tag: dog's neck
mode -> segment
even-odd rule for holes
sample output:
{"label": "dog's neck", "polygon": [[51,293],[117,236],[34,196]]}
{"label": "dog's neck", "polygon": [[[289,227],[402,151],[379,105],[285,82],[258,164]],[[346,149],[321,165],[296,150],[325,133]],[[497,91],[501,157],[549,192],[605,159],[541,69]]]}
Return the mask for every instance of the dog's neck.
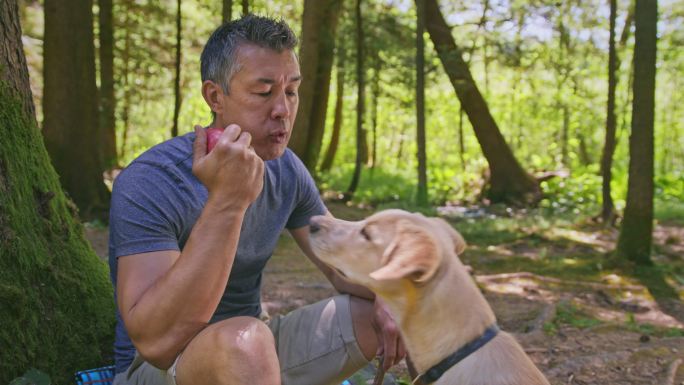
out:
{"label": "dog's neck", "polygon": [[417,286],[408,280],[398,283],[393,289],[377,292],[388,304],[402,332],[402,337],[417,370],[422,373],[469,342],[478,337],[497,320],[492,310],[456,255],[449,255],[447,263],[442,265],[436,276],[423,286]]}

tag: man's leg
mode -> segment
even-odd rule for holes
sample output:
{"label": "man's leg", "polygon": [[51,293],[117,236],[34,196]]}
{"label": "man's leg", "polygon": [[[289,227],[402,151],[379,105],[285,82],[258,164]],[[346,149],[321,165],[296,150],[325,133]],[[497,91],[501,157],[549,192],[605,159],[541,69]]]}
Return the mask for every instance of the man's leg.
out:
{"label": "man's leg", "polygon": [[187,346],[180,357],[176,366],[176,385],[240,385],[245,384],[280,385],[280,373],[273,335],[268,327],[260,320],[250,317],[235,317],[210,325],[197,335]]}

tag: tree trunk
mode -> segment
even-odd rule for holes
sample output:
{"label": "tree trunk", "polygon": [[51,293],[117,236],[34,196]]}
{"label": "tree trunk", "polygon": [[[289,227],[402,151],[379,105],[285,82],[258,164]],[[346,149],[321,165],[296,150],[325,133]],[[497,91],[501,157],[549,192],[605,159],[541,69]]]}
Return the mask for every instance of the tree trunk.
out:
{"label": "tree trunk", "polygon": [[356,28],[356,46],[357,50],[356,65],[358,94],[356,110],[356,154],[355,167],[350,185],[344,195],[344,200],[347,201],[351,200],[357,188],[360,181],[362,166],[364,162],[363,143],[365,138],[365,134],[363,126],[365,95],[364,47],[364,39],[361,8],[361,0],[356,0],[355,8]]}
{"label": "tree trunk", "polygon": [[340,132],[343,120],[344,85],[345,81],[345,65],[346,55],[344,47],[340,45],[340,53],[338,57],[337,71],[336,104],[335,103],[334,119],[330,141],[323,161],[320,168],[321,171],[329,171],[332,166],[337,149],[338,149]]}
{"label": "tree trunk", "polygon": [[540,186],[534,178],[524,171],[508,146],[491,114],[485,101],[478,89],[467,66],[464,61],[460,49],[456,46],[450,30],[439,8],[436,0],[426,0],[426,26],[435,47],[460,101],[471,122],[485,157],[489,164],[491,177],[486,195],[492,202],[502,202],[518,205],[536,204],[542,197]]}
{"label": "tree trunk", "polygon": [[246,15],[249,14],[249,1],[247,0],[242,0],[241,5],[242,3],[242,15]]}
{"label": "tree trunk", "polygon": [[181,97],[181,68],[182,48],[181,44],[182,30],[182,19],[181,6],[182,0],[177,0],[177,7],[176,28],[177,32],[176,37],[176,47],[175,70],[175,77],[174,90],[175,98],[173,122],[171,133],[171,137],[175,137],[178,136],[178,121],[181,105],[182,98]]}
{"label": "tree trunk", "polygon": [[116,103],[114,87],[114,58],[113,51],[114,47],[113,32],[113,5],[112,0],[98,0],[99,4],[99,36],[100,46],[99,50],[100,64],[100,115],[101,131],[103,134],[103,144],[104,168],[109,169],[118,165],[116,137],[116,126],[115,111]]}
{"label": "tree trunk", "polygon": [[630,145],[629,180],[625,212],[617,247],[617,254],[640,265],[651,265],[650,255],[652,242],[653,218],[654,139],[655,76],[656,72],[657,21],[657,0],[636,0],[635,19],[634,75],[633,89],[632,132],[629,139]]}
{"label": "tree trunk", "polygon": [[607,113],[605,139],[603,152],[601,160],[602,190],[602,208],[600,216],[603,223],[608,224],[612,224],[616,216],[615,208],[611,193],[612,167],[613,157],[616,145],[616,117],[615,108],[617,77],[616,78],[617,64],[617,57],[615,43],[616,32],[615,29],[617,9],[617,0],[610,0],[609,37],[608,83]]}
{"label": "tree trunk", "polygon": [[381,91],[380,84],[382,61],[379,55],[374,55],[373,62],[373,81],[371,87],[372,98],[370,115],[371,124],[372,146],[371,144],[369,159],[367,165],[372,169],[376,167],[378,162],[377,145],[378,115],[378,108]]}
{"label": "tree trunk", "polygon": [[0,122],[0,199],[0,313],[3,317],[0,335],[0,383],[7,384],[33,366],[50,374],[53,383],[72,383],[75,370],[93,367],[107,361],[111,351],[114,305],[107,267],[95,254],[85,239],[82,226],[74,215],[73,204],[65,197],[37,127],[28,79],[28,72],[22,46],[17,0],[0,1]]}
{"label": "tree trunk", "polygon": [[223,21],[224,23],[229,21],[232,20],[232,7],[233,3],[232,0],[223,0],[222,5],[222,13]]}
{"label": "tree trunk", "polygon": [[69,2],[46,0],[44,8],[45,18],[44,63],[44,91],[43,108],[44,114],[43,133],[46,145],[54,166],[64,187],[79,208],[81,216],[86,220],[98,219],[106,220],[108,214],[109,194],[103,181],[104,170],[102,134],[99,127],[93,30],[92,0],[80,0]]}
{"label": "tree trunk", "polygon": [[302,33],[302,43],[300,52],[301,70],[303,81],[299,89],[300,103],[298,114],[290,143],[290,147],[302,160],[310,172],[314,173],[320,154],[325,125],[332,67],[334,58],[335,32],[342,4],[342,0],[306,0],[304,6]]}
{"label": "tree trunk", "polygon": [[122,76],[123,82],[123,95],[122,118],[123,127],[122,140],[119,152],[119,158],[123,158],[125,155],[127,142],[130,129],[130,111],[131,87],[129,79],[130,75],[130,59],[131,37],[130,32],[128,11],[124,15],[124,22],[123,24],[125,37],[124,40],[124,46],[122,58],[123,64],[123,72]]}
{"label": "tree trunk", "polygon": [[416,132],[417,136],[417,170],[418,178],[416,200],[417,206],[427,206],[428,202],[427,168],[426,149],[425,120],[425,80],[424,65],[425,61],[424,54],[424,43],[425,15],[425,0],[416,0],[417,17],[416,40],[416,112],[417,128]]}

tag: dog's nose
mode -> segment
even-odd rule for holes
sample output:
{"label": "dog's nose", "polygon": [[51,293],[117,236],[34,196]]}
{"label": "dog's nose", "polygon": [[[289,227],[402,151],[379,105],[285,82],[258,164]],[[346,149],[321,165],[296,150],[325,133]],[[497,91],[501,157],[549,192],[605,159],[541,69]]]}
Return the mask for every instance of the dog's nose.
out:
{"label": "dog's nose", "polygon": [[311,234],[318,232],[321,228],[319,224],[312,220],[310,223],[310,227],[309,230]]}

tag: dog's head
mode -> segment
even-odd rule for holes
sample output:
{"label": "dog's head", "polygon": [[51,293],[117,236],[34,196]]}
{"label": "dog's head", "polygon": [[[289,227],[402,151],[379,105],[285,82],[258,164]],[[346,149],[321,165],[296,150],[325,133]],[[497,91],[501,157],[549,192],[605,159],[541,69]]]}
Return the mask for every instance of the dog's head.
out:
{"label": "dog's head", "polygon": [[313,217],[311,221],[310,238],[313,250],[322,261],[332,266],[352,281],[373,289],[383,282],[396,280],[407,279],[419,284],[425,283],[433,277],[446,258],[462,252],[465,247],[465,240],[446,221],[400,210],[387,210],[375,214],[362,221],[350,222],[323,216]]}

